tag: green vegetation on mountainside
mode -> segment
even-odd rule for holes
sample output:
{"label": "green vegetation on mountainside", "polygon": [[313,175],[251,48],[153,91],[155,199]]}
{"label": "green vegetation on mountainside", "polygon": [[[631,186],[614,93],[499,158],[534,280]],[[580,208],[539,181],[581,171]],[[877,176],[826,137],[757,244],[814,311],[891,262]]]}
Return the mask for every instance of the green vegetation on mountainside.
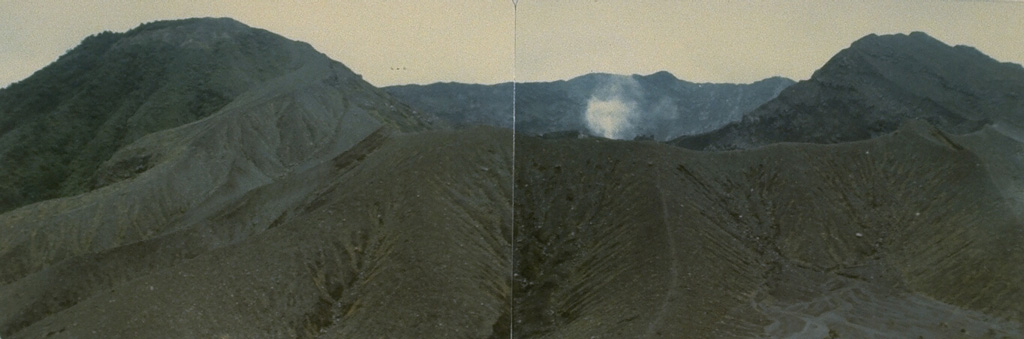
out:
{"label": "green vegetation on mountainside", "polygon": [[[125,33],[106,32],[91,36],[50,65],[26,79],[0,91],[0,212],[38,201],[78,194],[97,188],[96,169],[118,149],[149,133],[179,126],[209,116],[254,84],[283,74],[288,68],[289,51],[283,43],[297,44],[264,31],[253,30],[231,20],[178,21],[147,24]],[[224,26],[236,36],[217,35],[225,29],[210,26]]]}

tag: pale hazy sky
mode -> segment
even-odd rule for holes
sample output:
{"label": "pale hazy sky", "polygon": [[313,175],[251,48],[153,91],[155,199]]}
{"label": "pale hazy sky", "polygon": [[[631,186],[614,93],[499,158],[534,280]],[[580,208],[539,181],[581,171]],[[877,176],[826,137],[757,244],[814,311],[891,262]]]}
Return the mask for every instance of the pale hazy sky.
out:
{"label": "pale hazy sky", "polygon": [[683,79],[701,82],[749,82],[775,75],[804,79],[840,50],[863,35],[923,31],[949,44],[968,44],[999,60],[1024,64],[1024,1],[844,1],[822,0],[761,1],[716,0],[712,1],[558,1],[520,0],[515,10],[511,0],[417,1],[408,0],[280,1],[119,0],[41,1],[0,0],[0,87],[22,79],[51,62],[87,36],[105,30],[122,32],[149,21],[194,17],[232,17],[244,23],[305,42],[363,75],[366,80],[378,86],[445,81],[492,83],[512,81],[513,70],[518,81],[547,81],[565,79],[591,72],[646,74],[665,69]]}

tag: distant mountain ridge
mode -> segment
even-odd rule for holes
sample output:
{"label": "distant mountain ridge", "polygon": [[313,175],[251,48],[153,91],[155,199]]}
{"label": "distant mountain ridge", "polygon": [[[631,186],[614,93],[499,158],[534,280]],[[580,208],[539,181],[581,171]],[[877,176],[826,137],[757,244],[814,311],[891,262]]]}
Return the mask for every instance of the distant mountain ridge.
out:
{"label": "distant mountain ridge", "polygon": [[833,143],[869,139],[894,131],[906,119],[922,119],[949,133],[967,133],[990,124],[1019,137],[1024,135],[1024,68],[1016,64],[999,62],[968,46],[949,46],[921,32],[907,34],[869,35],[858,40],[834,56],[808,80],[799,82],[783,91],[774,99],[748,114],[741,120],[705,134],[678,138],[673,144],[694,149],[743,149],[781,142]]}
{"label": "distant mountain ridge", "polygon": [[[563,81],[523,83],[516,83],[516,130],[521,133],[540,135],[555,132],[572,131],[618,139],[631,139],[638,136],[647,136],[662,140],[714,130],[727,123],[739,120],[743,114],[771,99],[794,82],[787,78],[773,77],[749,84],[694,83],[682,80],[667,72],[663,71],[648,75],[621,75],[594,73]],[[512,83],[485,85],[453,83],[437,83],[428,85],[408,85],[385,87],[386,91],[415,108],[435,115],[457,126],[487,125],[508,128],[512,128]]]}

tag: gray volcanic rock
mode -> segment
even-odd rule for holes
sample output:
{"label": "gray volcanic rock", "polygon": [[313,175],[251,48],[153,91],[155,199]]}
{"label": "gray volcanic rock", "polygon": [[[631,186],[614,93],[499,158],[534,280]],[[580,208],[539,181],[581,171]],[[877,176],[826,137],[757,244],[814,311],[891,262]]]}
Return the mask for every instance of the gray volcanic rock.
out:
{"label": "gray volcanic rock", "polygon": [[[303,43],[292,42],[277,36],[268,36],[284,49],[266,53],[281,53],[287,62],[282,74],[253,85],[208,116],[180,126],[145,135],[122,147],[93,170],[96,182],[102,186],[88,193],[30,204],[0,215],[0,283],[9,283],[64,259],[126,245],[185,228],[255,188],[335,157],[383,126],[402,131],[424,130],[430,126],[429,118],[415,114],[383,92],[371,86],[338,62],[332,61]],[[148,31],[147,27],[158,27],[145,37],[183,43],[181,49],[190,50],[195,42],[184,32],[211,30],[207,36],[229,36],[236,30],[252,30],[232,21],[227,21],[227,30],[221,30],[223,19],[198,19],[151,24],[136,30]],[[12,153],[24,151],[20,148],[7,148],[5,162]],[[188,93],[169,97],[170,102],[188,97]],[[17,129],[5,134],[4,138],[19,133]],[[84,94],[75,96],[73,100],[83,100]]]}
{"label": "gray volcanic rock", "polygon": [[[95,253],[82,254],[0,287],[0,331],[4,338],[147,337],[244,337],[251,338],[316,337],[376,338],[507,337],[508,325],[511,217],[511,133],[491,128],[452,132],[426,132],[414,135],[391,134],[385,127],[342,154],[246,193],[182,228]],[[116,197],[87,193],[96,203],[119,203]]]}
{"label": "gray volcanic rock", "polygon": [[[224,19],[194,19],[148,23],[124,33],[101,33],[88,38],[54,62],[26,79],[0,91],[0,212],[33,202],[78,194],[109,184],[100,168],[117,150],[148,134],[187,124],[213,115],[246,93],[267,82],[300,72],[315,62],[328,63],[328,59],[307,44],[288,40],[270,32],[251,28],[234,20]],[[359,77],[341,64],[333,63],[329,72],[343,82],[358,81]],[[143,160],[129,165],[140,170],[148,166]],[[362,86],[375,97],[385,97],[376,90]]]}
{"label": "gray volcanic rock", "polygon": [[[1016,264],[1024,258],[1024,230],[1000,194],[985,158],[960,145],[966,137],[946,135],[921,121],[872,140],[831,145],[781,144],[754,150],[720,153],[696,152],[652,142],[518,137],[514,166],[509,132],[489,128],[395,136],[381,129],[337,157],[258,188],[184,228],[139,242],[67,260],[0,287],[4,337],[150,336],[311,337],[443,337],[514,338],[671,337],[683,332],[698,337],[868,337],[1021,336],[1024,272]],[[973,143],[991,146],[983,137]]]}
{"label": "gray volcanic rock", "polygon": [[[516,84],[516,132],[532,135],[541,135],[555,132],[572,131],[618,139],[630,139],[641,136],[662,140],[714,130],[727,123],[739,120],[742,115],[776,96],[780,91],[794,82],[788,79],[775,77],[748,84],[724,84],[692,83],[678,79],[668,72],[659,72],[647,76],[633,75],[589,74],[566,81]],[[387,91],[415,108],[431,113],[458,126],[486,125],[512,128],[512,85],[508,83],[493,85],[477,85],[453,83],[438,83],[429,85],[409,85],[386,87]]]}
{"label": "gray volcanic rock", "polygon": [[780,142],[833,143],[868,139],[894,131],[905,119],[923,119],[949,133],[963,133],[975,131],[987,124],[1001,125],[1003,130],[1024,131],[1024,68],[1016,64],[999,62],[968,46],[951,47],[923,33],[917,32],[907,35],[868,35],[837,54],[808,80],[799,82],[780,93],[778,97],[746,115],[742,120],[702,135],[682,137],[670,143],[687,148],[717,150],[742,149]]}
{"label": "gray volcanic rock", "polygon": [[[828,145],[780,144],[739,152],[696,152],[655,143],[581,139],[516,138],[514,297],[515,338],[679,337],[681,333],[698,338],[752,337],[950,337],[963,336],[1020,337],[1024,310],[1024,272],[1017,263],[1024,259],[1024,227],[992,178],[986,158],[961,145],[960,137],[947,135],[923,122],[915,122],[887,135],[866,141]],[[998,146],[979,138],[973,141],[980,148]]]}

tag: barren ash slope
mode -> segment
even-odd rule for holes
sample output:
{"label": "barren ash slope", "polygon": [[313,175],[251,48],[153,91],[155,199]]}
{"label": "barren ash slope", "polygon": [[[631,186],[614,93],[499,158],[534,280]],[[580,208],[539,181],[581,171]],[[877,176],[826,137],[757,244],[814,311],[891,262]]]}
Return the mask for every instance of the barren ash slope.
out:
{"label": "barren ash slope", "polygon": [[[1024,235],[1010,197],[1020,168],[1019,143],[1007,132],[1020,116],[986,113],[993,124],[959,136],[916,119],[865,140],[831,144],[773,143],[760,148],[728,152],[699,152],[654,142],[518,137],[514,146],[511,131],[489,128],[449,131],[432,129],[434,123],[307,46],[223,18],[152,23],[121,35],[112,47],[150,40],[167,51],[227,47],[253,33],[268,41],[245,53],[281,55],[282,64],[255,66],[280,71],[245,85],[217,108],[155,111],[194,117],[121,139],[88,177],[97,186],[80,194],[31,203],[0,214],[0,332],[4,338],[66,337],[425,337],[496,338],[689,337],[1021,337]],[[784,91],[828,101],[831,96]],[[151,104],[184,99],[172,94]],[[31,121],[27,109],[13,122]],[[905,103],[902,95],[886,102]],[[917,117],[930,119],[924,107]]]}
{"label": "barren ash slope", "polygon": [[871,35],[862,38],[838,53],[811,77],[782,91],[779,96],[744,116],[742,120],[705,134],[679,138],[668,143],[698,150],[747,149],[778,142],[833,143],[868,139],[890,133],[909,120],[923,120],[943,131],[955,143],[972,151],[983,160],[1004,197],[1009,199],[1019,217],[1024,217],[1024,90],[1024,69],[1021,65],[996,61],[970,46],[950,46],[921,32],[907,34]]}
{"label": "barren ash slope", "polygon": [[[0,329],[2,337],[309,337],[442,336],[460,332],[469,337],[485,337],[507,322],[511,212],[511,132],[482,128],[458,133],[429,131],[436,124],[431,117],[418,114],[307,45],[227,19],[192,19],[145,24],[126,33],[110,33],[91,38],[43,71],[1,92],[5,141],[49,131],[47,121],[81,113],[86,102],[113,101],[116,111],[100,110],[68,124],[98,126],[80,133],[80,144],[97,149],[94,168],[72,169],[92,185],[84,192],[54,190],[71,195],[33,203],[0,214]],[[126,53],[171,54],[170,62],[131,68],[135,61],[112,58]],[[225,90],[216,100],[196,99],[195,85]],[[57,73],[72,94],[52,94],[51,73]],[[120,67],[131,84],[95,74]],[[5,162],[22,146],[16,142],[3,150]],[[211,74],[176,78],[183,68]],[[89,152],[66,146],[69,159]],[[122,89],[158,88],[150,93]],[[143,70],[167,65],[155,74]],[[45,150],[32,150],[32,156],[45,156]]]}
{"label": "barren ash slope", "polygon": [[796,84],[737,123],[703,136],[676,140],[676,144],[704,149],[747,149],[724,152],[697,152],[651,142],[630,142],[595,139],[559,139],[516,138],[514,332],[519,338],[668,337],[787,337],[791,338],[864,337],[1021,337],[1024,317],[1024,221],[1020,213],[1024,208],[1024,148],[1017,128],[1024,123],[1020,90],[1024,87],[1021,66],[997,62],[968,47],[949,47],[921,34],[867,37],[837,55],[810,80]]}
{"label": "barren ash slope", "polygon": [[515,212],[516,218],[514,302],[517,338],[657,337],[785,337],[1020,337],[1024,274],[1018,263],[1024,258],[1024,228],[1000,194],[982,159],[927,124],[913,122],[890,134],[866,141],[830,145],[778,144],[748,151],[701,153],[655,143],[583,139],[577,140],[517,139]]}

